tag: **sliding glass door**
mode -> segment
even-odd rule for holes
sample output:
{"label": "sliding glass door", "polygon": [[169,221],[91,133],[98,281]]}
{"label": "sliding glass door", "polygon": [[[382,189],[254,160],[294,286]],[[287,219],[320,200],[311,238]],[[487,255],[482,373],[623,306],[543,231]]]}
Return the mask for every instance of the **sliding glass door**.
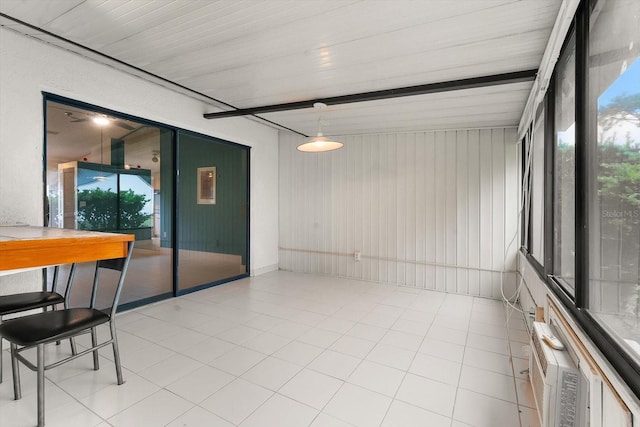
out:
{"label": "sliding glass door", "polygon": [[204,286],[246,274],[248,263],[247,231],[248,227],[247,205],[248,195],[248,148],[201,135],[180,131],[178,135],[178,148],[177,152],[179,176],[177,190],[177,220],[176,224],[178,256],[178,282],[179,292]]}
{"label": "sliding glass door", "polygon": [[[248,148],[222,140],[151,122],[52,95],[45,95],[46,139],[45,226],[131,234],[135,235],[134,251],[121,298],[122,304],[135,306],[244,276],[248,271]],[[90,282],[91,265],[82,265],[77,273],[80,280]],[[85,298],[76,294],[73,298]]]}
{"label": "sliding glass door", "polygon": [[[173,150],[174,130],[96,110],[81,104],[66,103],[52,96],[45,101],[46,115],[46,159],[45,226],[129,234],[135,234],[134,251],[120,300],[122,304],[135,304],[173,295],[173,180],[174,173]],[[80,264],[77,274],[78,281],[90,283],[93,267],[89,264]],[[80,295],[85,287],[79,286],[73,292],[72,301],[84,301],[89,295]]]}

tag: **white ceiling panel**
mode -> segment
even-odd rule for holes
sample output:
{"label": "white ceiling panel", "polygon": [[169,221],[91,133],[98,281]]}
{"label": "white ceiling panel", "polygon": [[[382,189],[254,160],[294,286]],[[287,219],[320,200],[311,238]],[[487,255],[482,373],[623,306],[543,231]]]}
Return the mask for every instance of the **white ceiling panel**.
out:
{"label": "white ceiling panel", "polygon": [[[219,101],[240,108],[277,104],[537,69],[562,0],[262,0],[60,0],[43,2],[39,0],[4,0],[0,3],[1,25],[83,53],[81,49],[37,31],[41,29]],[[532,83],[517,83],[498,86],[330,107],[331,134],[348,134],[425,129],[516,126]],[[314,134],[317,113],[312,109],[264,114],[264,118],[301,133]],[[14,18],[37,28],[18,26],[9,18]],[[218,111],[219,104],[212,102],[211,111]]]}

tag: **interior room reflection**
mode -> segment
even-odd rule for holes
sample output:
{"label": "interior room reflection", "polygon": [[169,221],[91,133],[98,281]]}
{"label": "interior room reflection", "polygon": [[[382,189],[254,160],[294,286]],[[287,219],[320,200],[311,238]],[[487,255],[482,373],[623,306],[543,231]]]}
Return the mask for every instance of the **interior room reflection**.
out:
{"label": "interior room reflection", "polygon": [[[174,169],[172,156],[174,140],[173,131],[159,127],[55,102],[48,101],[46,119],[47,141],[46,155],[47,163],[45,225],[53,227],[134,234],[136,239],[134,252],[120,303],[129,303],[173,292],[173,179]],[[185,288],[214,282],[246,272],[244,257],[193,248],[187,241],[179,245],[181,256],[188,261],[188,267],[180,270],[179,284]],[[80,265],[76,276],[79,283],[90,282],[92,265]],[[74,298],[84,298],[79,287],[74,292]]]}
{"label": "interior room reflection", "polygon": [[[47,175],[46,190],[48,206],[48,216],[44,224],[53,227],[134,234],[136,238],[132,267],[126,281],[137,285],[124,287],[121,303],[125,303],[172,291],[171,268],[172,258],[171,239],[162,239],[161,234],[162,213],[161,204],[161,144],[162,134],[169,132],[160,128],[106,115],[59,103],[48,101],[46,119],[47,141]],[[84,282],[90,281],[91,265],[80,265],[77,280]],[[74,296],[82,292],[82,286],[74,289]]]}

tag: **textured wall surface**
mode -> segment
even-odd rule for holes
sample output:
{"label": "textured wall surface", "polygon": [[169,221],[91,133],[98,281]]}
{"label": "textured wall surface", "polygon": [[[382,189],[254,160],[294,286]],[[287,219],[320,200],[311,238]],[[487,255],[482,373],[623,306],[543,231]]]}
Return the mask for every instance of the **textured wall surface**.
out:
{"label": "textured wall surface", "polygon": [[[278,213],[278,131],[243,118],[220,121],[202,119],[202,114],[216,109],[201,101],[81,56],[27,37],[0,27],[0,191],[0,224],[21,223],[42,225],[43,178],[42,167],[44,141],[43,92],[47,92],[147,119],[176,126],[252,147],[251,152],[251,232],[251,272],[261,272],[277,269]],[[0,284],[11,282],[11,291],[39,288],[39,274],[28,273],[10,278],[0,278]]]}
{"label": "textured wall surface", "polygon": [[[280,269],[302,272],[309,272],[496,298],[500,297],[501,271],[508,271],[503,276],[506,294],[512,295],[515,282],[515,256],[518,245],[517,239],[511,243],[517,231],[518,166],[515,129],[495,129],[442,131],[337,137],[346,144],[343,148],[333,152],[316,154],[300,153],[295,148],[302,140],[292,134],[280,133]],[[354,261],[355,251],[361,252],[361,262]]]}

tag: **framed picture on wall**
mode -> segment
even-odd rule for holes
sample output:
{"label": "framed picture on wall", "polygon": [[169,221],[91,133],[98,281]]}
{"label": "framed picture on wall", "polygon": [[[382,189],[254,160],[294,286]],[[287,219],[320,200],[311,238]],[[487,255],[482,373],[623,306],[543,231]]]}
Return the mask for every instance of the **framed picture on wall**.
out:
{"label": "framed picture on wall", "polygon": [[216,204],[216,169],[215,165],[210,167],[202,167],[197,169],[197,204]]}

